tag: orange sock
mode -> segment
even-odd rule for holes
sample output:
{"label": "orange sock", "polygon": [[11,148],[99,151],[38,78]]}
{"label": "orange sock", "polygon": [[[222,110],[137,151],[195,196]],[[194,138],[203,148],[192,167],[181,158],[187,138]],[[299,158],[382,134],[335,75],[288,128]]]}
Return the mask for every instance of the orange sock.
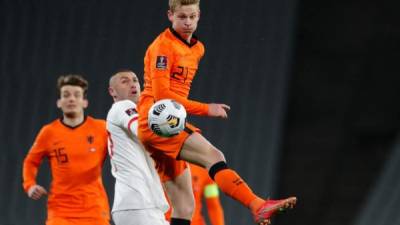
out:
{"label": "orange sock", "polygon": [[214,179],[217,184],[221,190],[223,192],[229,196],[243,204],[245,206],[249,208],[251,203],[255,200],[260,199],[257,195],[255,195],[247,184],[241,178],[236,172],[230,169],[225,169],[218,171],[215,175]]}
{"label": "orange sock", "polygon": [[257,198],[250,202],[249,207],[251,211],[251,212],[255,213],[261,206],[265,201],[265,200],[258,197]]}

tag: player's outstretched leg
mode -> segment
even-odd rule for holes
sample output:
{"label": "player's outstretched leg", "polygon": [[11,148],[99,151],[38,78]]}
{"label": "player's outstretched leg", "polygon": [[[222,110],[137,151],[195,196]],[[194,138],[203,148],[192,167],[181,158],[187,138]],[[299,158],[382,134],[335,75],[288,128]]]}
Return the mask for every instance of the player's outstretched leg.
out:
{"label": "player's outstretched leg", "polygon": [[265,200],[255,195],[251,189],[243,179],[233,170],[227,167],[223,154],[206,140],[203,136],[198,133],[194,133],[187,138],[183,147],[180,153],[180,158],[197,164],[208,169],[210,177],[215,181],[221,190],[223,192],[239,202],[251,210],[255,222],[261,225],[265,225],[270,223],[270,219],[277,211],[293,207],[296,202],[296,198],[292,197],[281,200]]}

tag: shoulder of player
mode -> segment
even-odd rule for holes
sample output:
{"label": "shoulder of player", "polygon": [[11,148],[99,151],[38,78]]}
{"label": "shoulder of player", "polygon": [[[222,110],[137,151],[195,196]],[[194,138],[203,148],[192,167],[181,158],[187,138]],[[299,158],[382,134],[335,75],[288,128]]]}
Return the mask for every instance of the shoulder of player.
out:
{"label": "shoulder of player", "polygon": [[57,134],[59,131],[60,126],[61,122],[59,118],[55,120],[54,120],[51,122],[46,124],[41,127],[39,132],[37,135],[41,137],[42,139],[46,139],[46,140]]}
{"label": "shoulder of player", "polygon": [[196,44],[197,46],[198,44],[198,47],[204,50],[205,48],[204,44],[202,44],[204,43],[198,40]]}
{"label": "shoulder of player", "polygon": [[150,52],[160,52],[160,51],[164,53],[172,52],[174,45],[174,41],[170,38],[165,35],[166,34],[162,34],[156,38],[149,47],[148,50]]}
{"label": "shoulder of player", "polygon": [[133,101],[129,100],[123,100],[114,103],[109,111],[107,116],[107,120],[111,120],[110,119],[115,117],[115,116],[119,117],[120,113],[127,113],[129,117],[132,113],[137,113],[136,106],[136,105]]}
{"label": "shoulder of player", "polygon": [[114,110],[118,109],[116,110],[124,110],[130,108],[136,108],[136,104],[132,101],[127,99],[128,100],[122,100],[114,103],[111,109],[111,110],[115,109]]}
{"label": "shoulder of player", "polygon": [[86,121],[84,122],[91,124],[89,125],[94,126],[105,127],[106,121],[103,119],[95,118],[90,116],[86,116]]}
{"label": "shoulder of player", "polygon": [[60,128],[58,128],[61,123],[62,123],[60,119],[61,118],[58,118],[54,120],[49,123],[48,123],[43,126],[42,125],[41,132],[48,132],[53,130],[57,130]]}
{"label": "shoulder of player", "polygon": [[205,47],[203,43],[202,42],[198,40],[196,44],[197,45],[192,46],[198,49],[197,51],[202,55],[203,55],[205,51]]}

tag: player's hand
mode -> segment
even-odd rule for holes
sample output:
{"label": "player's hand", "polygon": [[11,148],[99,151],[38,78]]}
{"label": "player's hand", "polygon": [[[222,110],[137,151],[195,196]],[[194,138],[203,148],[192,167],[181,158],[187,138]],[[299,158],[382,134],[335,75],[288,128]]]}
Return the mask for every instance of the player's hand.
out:
{"label": "player's hand", "polygon": [[36,200],[40,199],[43,195],[47,195],[47,193],[46,189],[39,185],[33,185],[28,191],[28,197],[33,199]]}
{"label": "player's hand", "polygon": [[209,103],[211,104],[208,104],[209,109],[208,110],[208,116],[213,117],[217,117],[226,118],[228,117],[227,112],[229,109],[230,111],[230,106],[229,106],[225,104],[213,103]]}

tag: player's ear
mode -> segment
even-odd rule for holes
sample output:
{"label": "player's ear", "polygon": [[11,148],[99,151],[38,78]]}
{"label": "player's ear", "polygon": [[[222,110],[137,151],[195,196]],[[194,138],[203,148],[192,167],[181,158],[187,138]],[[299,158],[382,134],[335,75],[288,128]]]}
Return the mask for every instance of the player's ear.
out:
{"label": "player's ear", "polygon": [[83,108],[86,109],[87,108],[89,103],[87,98],[86,97],[83,101]]}
{"label": "player's ear", "polygon": [[58,99],[57,100],[56,102],[57,108],[61,109],[61,102],[60,101],[62,100]]}
{"label": "player's ear", "polygon": [[170,22],[173,22],[173,12],[170,10],[168,10],[167,13],[168,18]]}
{"label": "player's ear", "polygon": [[109,86],[108,91],[111,97],[115,98],[116,97],[114,89],[111,87],[110,88]]}

